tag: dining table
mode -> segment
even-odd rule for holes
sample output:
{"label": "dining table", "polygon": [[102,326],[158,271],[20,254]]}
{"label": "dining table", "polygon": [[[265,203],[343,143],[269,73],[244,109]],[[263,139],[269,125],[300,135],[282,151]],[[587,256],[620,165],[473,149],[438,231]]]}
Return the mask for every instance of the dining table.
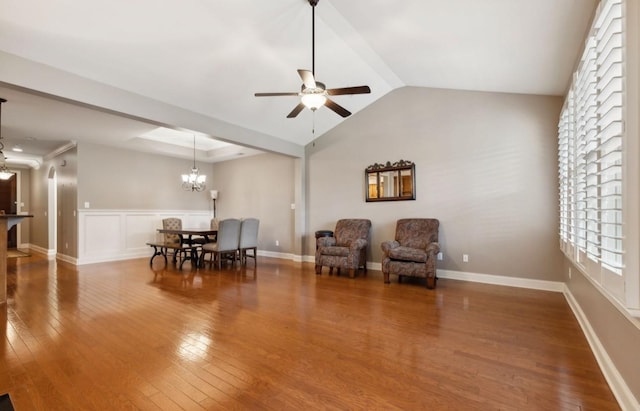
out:
{"label": "dining table", "polygon": [[[209,228],[193,228],[169,229],[159,228],[156,232],[163,234],[173,234],[179,236],[181,245],[189,245],[191,246],[198,243],[202,244],[214,241],[217,235],[218,230]],[[196,267],[200,265],[197,249],[194,248],[191,254],[192,265]],[[176,260],[176,256],[174,253],[174,263]],[[198,237],[200,238],[193,238]]]}
{"label": "dining table", "polygon": [[203,237],[204,242],[209,242],[214,240],[211,237],[215,238],[216,234],[217,236],[218,229],[202,228],[187,228],[185,229],[157,229],[158,233],[167,234],[171,234],[178,235],[180,239],[182,244],[192,244],[195,240],[193,236]]}

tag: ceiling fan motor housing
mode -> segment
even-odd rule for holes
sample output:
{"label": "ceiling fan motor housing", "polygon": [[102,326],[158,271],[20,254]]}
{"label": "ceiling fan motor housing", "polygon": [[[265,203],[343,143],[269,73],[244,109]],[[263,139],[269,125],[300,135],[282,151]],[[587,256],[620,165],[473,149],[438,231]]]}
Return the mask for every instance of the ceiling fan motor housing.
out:
{"label": "ceiling fan motor housing", "polygon": [[306,87],[304,83],[301,86],[301,93],[304,94],[316,94],[325,93],[326,89],[326,87],[324,83],[317,81],[315,82],[316,86],[315,88],[310,87]]}

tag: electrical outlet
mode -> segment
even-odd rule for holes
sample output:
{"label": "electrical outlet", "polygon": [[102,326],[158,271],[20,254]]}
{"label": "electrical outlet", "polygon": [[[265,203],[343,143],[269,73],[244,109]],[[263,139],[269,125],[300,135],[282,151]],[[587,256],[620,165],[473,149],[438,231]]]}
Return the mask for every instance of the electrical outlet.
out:
{"label": "electrical outlet", "polygon": [[279,240],[276,240],[275,243],[276,246],[279,246]]}
{"label": "electrical outlet", "polygon": [[441,252],[440,251],[437,255],[437,259],[438,261],[442,261],[443,259],[443,253]]}
{"label": "electrical outlet", "polygon": [[463,262],[469,262],[469,258],[468,254],[463,254]]}

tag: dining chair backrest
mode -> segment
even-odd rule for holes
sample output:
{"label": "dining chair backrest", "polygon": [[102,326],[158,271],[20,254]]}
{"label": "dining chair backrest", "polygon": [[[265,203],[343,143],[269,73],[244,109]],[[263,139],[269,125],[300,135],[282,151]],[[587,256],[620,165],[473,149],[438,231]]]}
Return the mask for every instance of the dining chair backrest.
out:
{"label": "dining chair backrest", "polygon": [[[182,230],[182,222],[180,218],[166,218],[162,220],[163,229]],[[176,234],[168,234],[164,233],[164,241],[167,243],[180,243],[180,236]]]}
{"label": "dining chair backrest", "polygon": [[212,218],[210,221],[210,229],[214,230],[218,230],[219,226],[219,224],[220,220],[217,218]]}
{"label": "dining chair backrest", "polygon": [[258,238],[259,220],[255,218],[247,218],[242,220],[241,226],[240,241],[239,247],[240,249],[257,247]]}
{"label": "dining chair backrest", "polygon": [[239,244],[241,221],[238,219],[225,219],[220,221],[218,225],[217,244],[217,251],[230,251],[238,249]]}

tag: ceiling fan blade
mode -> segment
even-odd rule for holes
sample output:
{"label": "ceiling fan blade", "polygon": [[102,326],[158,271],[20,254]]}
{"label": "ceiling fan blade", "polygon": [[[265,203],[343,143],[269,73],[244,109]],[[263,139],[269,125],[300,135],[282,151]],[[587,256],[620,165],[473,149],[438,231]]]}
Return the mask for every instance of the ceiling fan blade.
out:
{"label": "ceiling fan blade", "polygon": [[305,107],[303,103],[299,103],[287,116],[287,118],[295,118]]}
{"label": "ceiling fan blade", "polygon": [[371,93],[369,86],[357,86],[355,87],[349,87],[339,88],[327,89],[326,91],[328,95],[334,95],[357,94],[366,94]]}
{"label": "ceiling fan blade", "polygon": [[313,73],[312,72],[308,70],[298,69],[298,73],[302,80],[306,88],[316,88],[316,84]]}
{"label": "ceiling fan blade", "polygon": [[253,95],[257,97],[274,96],[297,96],[300,94],[297,92],[274,92],[272,93],[269,92],[265,93],[256,93]]}
{"label": "ceiling fan blade", "polygon": [[333,111],[342,117],[347,117],[352,114],[351,113],[343,107],[339,105],[333,101],[329,99],[327,99],[325,103],[325,107],[326,106]]}

